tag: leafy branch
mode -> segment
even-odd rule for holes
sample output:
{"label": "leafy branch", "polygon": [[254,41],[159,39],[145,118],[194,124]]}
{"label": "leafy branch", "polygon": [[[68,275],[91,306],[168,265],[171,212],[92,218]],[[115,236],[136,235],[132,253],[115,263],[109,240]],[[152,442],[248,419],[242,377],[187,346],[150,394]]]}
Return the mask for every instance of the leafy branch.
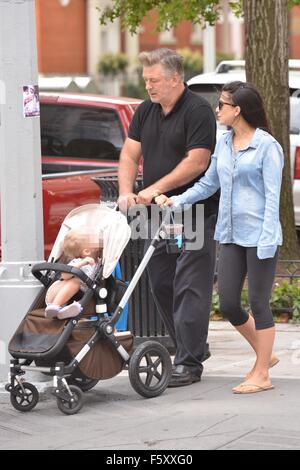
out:
{"label": "leafy branch", "polygon": [[[148,17],[151,11],[157,12],[157,31],[168,30],[182,21],[186,20],[204,26],[206,22],[213,26],[219,18],[222,11],[222,5],[220,0],[113,0],[112,5],[101,8],[96,7],[100,14],[100,25],[106,25],[118,18],[121,18],[122,29],[126,29],[132,34],[137,33],[143,19]],[[243,16],[244,0],[235,0],[229,2],[232,11],[238,17]],[[289,7],[300,5],[300,0],[289,0]]]}

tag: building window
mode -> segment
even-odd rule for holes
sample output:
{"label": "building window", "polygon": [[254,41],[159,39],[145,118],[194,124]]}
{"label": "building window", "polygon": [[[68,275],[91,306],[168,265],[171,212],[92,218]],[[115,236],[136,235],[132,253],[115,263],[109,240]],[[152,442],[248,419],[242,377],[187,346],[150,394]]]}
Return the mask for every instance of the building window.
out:
{"label": "building window", "polygon": [[191,37],[191,44],[194,45],[202,45],[203,43],[203,29],[200,24],[194,24],[193,27]]}
{"label": "building window", "polygon": [[68,6],[71,0],[59,0],[59,3],[62,4],[60,5],[64,7]]}
{"label": "building window", "polygon": [[170,30],[164,31],[159,34],[159,41],[161,45],[169,45],[176,44],[177,41],[174,35],[174,30],[172,27]]}
{"label": "building window", "polygon": [[101,46],[101,50],[103,54],[109,52],[108,41],[108,31],[106,29],[102,29],[100,34],[101,38],[100,41]]}

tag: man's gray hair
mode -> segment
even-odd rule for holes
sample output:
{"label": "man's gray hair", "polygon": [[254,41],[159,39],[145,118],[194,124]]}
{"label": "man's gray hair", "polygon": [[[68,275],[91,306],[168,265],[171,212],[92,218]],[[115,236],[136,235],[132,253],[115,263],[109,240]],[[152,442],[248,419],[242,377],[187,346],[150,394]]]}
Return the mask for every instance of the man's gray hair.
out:
{"label": "man's gray hair", "polygon": [[183,57],[179,55],[176,51],[166,48],[162,48],[151,51],[144,51],[139,54],[139,60],[142,66],[151,66],[159,64],[163,67],[166,72],[170,74],[177,74],[181,77],[182,81],[184,80]]}

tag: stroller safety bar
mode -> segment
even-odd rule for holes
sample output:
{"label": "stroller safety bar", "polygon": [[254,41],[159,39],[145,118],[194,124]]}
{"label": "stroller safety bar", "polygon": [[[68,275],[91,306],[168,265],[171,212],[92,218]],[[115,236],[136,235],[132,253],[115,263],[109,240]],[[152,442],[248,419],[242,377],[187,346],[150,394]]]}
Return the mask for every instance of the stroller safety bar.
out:
{"label": "stroller safety bar", "polygon": [[51,271],[69,273],[81,279],[88,287],[93,288],[94,284],[95,284],[93,280],[88,276],[80,269],[65,264],[59,263],[50,263],[47,262],[43,263],[39,263],[34,265],[32,269],[32,274],[43,284],[48,287],[51,281],[48,277],[42,274],[43,271]]}

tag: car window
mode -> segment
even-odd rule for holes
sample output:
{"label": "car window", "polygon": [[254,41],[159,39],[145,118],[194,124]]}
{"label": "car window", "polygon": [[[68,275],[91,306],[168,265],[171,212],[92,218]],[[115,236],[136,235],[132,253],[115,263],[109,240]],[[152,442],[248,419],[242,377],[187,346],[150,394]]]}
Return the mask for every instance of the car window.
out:
{"label": "car window", "polygon": [[299,134],[300,132],[300,98],[291,98],[290,105],[290,132],[295,134]]}
{"label": "car window", "polygon": [[[222,85],[210,84],[194,84],[189,86],[190,89],[197,94],[204,98],[209,102],[212,107],[214,114],[218,103],[222,87]],[[227,129],[227,126],[221,125],[220,125],[217,120],[217,126],[219,130],[223,131]]]}
{"label": "car window", "polygon": [[[208,100],[212,107],[213,111],[216,109],[221,91],[223,85],[215,84],[194,84],[189,86],[192,91]],[[300,98],[292,97],[290,99],[290,132],[296,134],[300,133]],[[219,124],[218,126],[220,129],[221,127]]]}
{"label": "car window", "polygon": [[190,90],[198,94],[207,100],[211,105],[214,111],[215,111],[219,98],[222,87],[222,85],[210,84],[194,84],[189,86]]}
{"label": "car window", "polygon": [[118,160],[121,147],[123,146],[124,136],[118,114],[113,110],[102,108],[93,108],[89,107],[49,104],[41,104],[41,137],[42,155],[45,156],[67,157],[89,159],[95,159]]}

